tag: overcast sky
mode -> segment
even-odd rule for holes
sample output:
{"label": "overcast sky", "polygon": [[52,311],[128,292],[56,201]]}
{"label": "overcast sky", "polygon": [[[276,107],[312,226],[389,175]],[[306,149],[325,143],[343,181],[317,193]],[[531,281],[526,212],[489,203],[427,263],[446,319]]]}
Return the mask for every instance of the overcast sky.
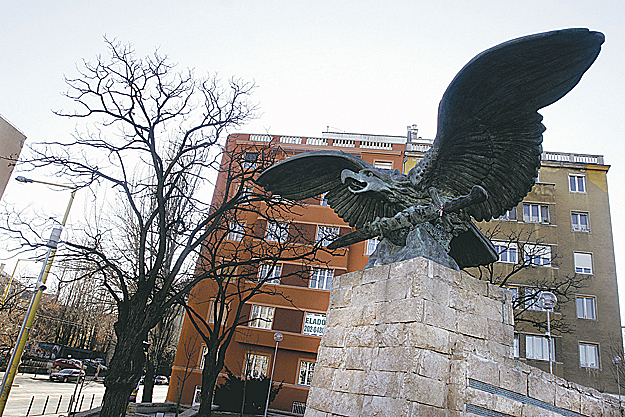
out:
{"label": "overcast sky", "polygon": [[[132,44],[141,56],[160,49],[182,68],[194,68],[196,74],[217,73],[224,78],[235,76],[257,83],[254,99],[260,106],[260,117],[242,128],[241,132],[309,136],[319,136],[327,128],[354,133],[406,135],[406,125],[417,124],[423,137],[435,137],[437,104],[451,79],[473,56],[492,46],[523,35],[570,27],[585,27],[603,32],[607,37],[600,56],[575,89],[559,102],[542,111],[545,127],[544,150],[605,155],[606,164],[612,165],[608,178],[617,267],[621,278],[622,311],[625,311],[625,208],[625,121],[622,115],[625,86],[622,73],[625,66],[625,2],[621,1],[446,1],[251,1],[229,0],[215,1],[56,1],[1,2],[0,10],[0,113],[35,142],[65,138],[73,131],[75,122],[53,116],[51,109],[72,109],[72,104],[60,94],[65,90],[63,76],[76,76],[76,67],[83,59],[92,60],[98,54],[106,54],[103,36]],[[30,196],[32,205],[60,215],[66,203],[64,195],[11,182],[3,200],[18,205]],[[78,221],[85,206],[77,206],[69,220]],[[12,271],[14,262],[8,262],[7,270]]]}

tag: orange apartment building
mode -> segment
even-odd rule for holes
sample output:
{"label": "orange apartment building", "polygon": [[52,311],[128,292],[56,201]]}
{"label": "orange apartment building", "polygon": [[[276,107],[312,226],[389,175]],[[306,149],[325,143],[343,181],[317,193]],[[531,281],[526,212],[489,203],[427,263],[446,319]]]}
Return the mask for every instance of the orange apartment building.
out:
{"label": "orange apartment building", "polygon": [[[498,220],[478,225],[483,229],[498,224],[504,229],[535,231],[535,236],[558,255],[559,262],[544,262],[515,277],[513,291],[531,291],[526,286],[538,276],[550,276],[580,274],[586,277],[586,286],[561,302],[555,314],[571,325],[571,333],[555,334],[555,373],[569,380],[615,394],[617,390],[612,356],[622,349],[622,344],[606,175],[609,167],[604,165],[602,156],[545,152],[536,186],[518,207]],[[294,278],[290,275],[302,265],[283,263],[275,278],[276,288],[294,302],[294,306],[280,296],[258,295],[243,309],[246,317],[262,317],[268,321],[253,321],[247,326],[241,326],[227,353],[225,366],[235,374],[243,374],[246,356],[251,366],[252,376],[270,375],[275,346],[274,335],[278,331],[284,335],[277,352],[273,380],[285,384],[269,408],[303,414],[329,302],[331,279],[336,276],[363,269],[377,242],[372,239],[329,254],[321,253],[322,264],[306,266],[306,279]],[[280,147],[287,156],[314,150],[340,150],[356,155],[374,166],[408,171],[431,146],[432,141],[418,137],[416,126],[408,126],[408,137],[335,133],[324,133],[320,138],[290,136],[235,134],[229,136],[228,145],[243,151],[266,145]],[[189,318],[185,318],[174,364],[167,401],[175,401],[178,393],[177,378],[190,373],[181,394],[182,403],[195,404],[201,385],[203,346],[185,356],[185,344],[198,338]],[[515,331],[515,356],[533,366],[548,370],[545,335],[532,327],[516,326]],[[295,222],[312,232],[321,228],[337,228],[342,235],[351,229],[320,199],[308,199]],[[193,306],[208,319],[211,297],[210,284],[202,282],[194,290]],[[507,248],[503,250],[497,268],[504,269],[521,259],[520,248]],[[259,218],[246,218],[247,224],[255,224],[262,233],[267,222]],[[544,317],[544,311],[529,311]],[[532,217],[533,207],[539,212]]]}

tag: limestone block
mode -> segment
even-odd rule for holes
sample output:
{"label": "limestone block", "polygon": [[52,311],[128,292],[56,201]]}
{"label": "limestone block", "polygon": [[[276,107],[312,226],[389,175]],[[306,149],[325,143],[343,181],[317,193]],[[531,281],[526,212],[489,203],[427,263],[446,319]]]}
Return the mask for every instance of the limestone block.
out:
{"label": "limestone block", "polygon": [[477,314],[477,309],[475,303],[473,295],[467,290],[463,288],[457,287],[451,287],[449,297],[449,306],[454,309],[460,312],[465,312],[473,314]]}
{"label": "limestone block", "polygon": [[489,331],[488,326],[488,321],[485,317],[472,314],[464,312],[457,312],[457,331],[462,334],[470,336],[481,339],[486,339],[487,335]]}
{"label": "limestone block", "polygon": [[468,375],[468,364],[465,358],[460,359],[454,359],[450,360],[450,368],[449,383],[453,385],[461,386],[466,387],[468,384],[467,373]]}
{"label": "limestone block", "polygon": [[357,285],[352,288],[352,294],[351,305],[353,306],[366,305],[371,303],[371,302],[377,294],[376,295],[377,290],[376,288],[378,283],[372,282],[364,284]]}
{"label": "limestone block", "polygon": [[502,413],[514,416],[518,416],[522,415],[523,408],[523,404],[521,402],[510,399],[505,397],[499,396],[495,396],[495,406],[492,410]]}
{"label": "limestone block", "polygon": [[489,284],[487,288],[487,296],[492,299],[500,302],[511,301],[511,295],[510,290],[497,286],[498,285]]}
{"label": "limestone block", "polygon": [[467,400],[467,394],[466,385],[461,385],[451,383],[447,385],[447,395],[446,402],[448,410],[464,411]]}
{"label": "limestone block", "polygon": [[428,270],[428,265],[431,261],[424,258],[415,258],[402,262],[397,262],[390,265],[389,273],[389,277],[394,278],[411,276],[417,273],[421,273]]}
{"label": "limestone block", "polygon": [[420,375],[426,377],[446,382],[449,382],[449,377],[451,362],[449,356],[438,353],[433,351],[421,349],[420,352],[416,366],[415,372]]}
{"label": "limestone block", "polygon": [[360,393],[362,389],[363,382],[366,376],[366,372],[362,370],[338,369],[335,372],[332,385],[332,389],[335,391],[355,393]]}
{"label": "limestone block", "polygon": [[500,320],[496,320],[498,321],[488,319],[486,327],[487,329],[487,339],[495,342],[509,346],[513,346],[514,332],[514,327],[510,325],[504,323]]}
{"label": "limestone block", "polygon": [[404,277],[398,278],[392,278],[392,277],[386,280],[379,281],[374,284],[375,289],[374,296],[368,299],[370,303],[371,300],[378,301],[389,301],[405,299],[410,295],[411,289],[407,283],[411,282]]}
{"label": "limestone block", "polygon": [[311,387],[308,395],[306,416],[308,416],[308,408],[316,410],[323,412],[331,413],[332,411],[334,399],[334,393],[329,389],[318,387]]}
{"label": "limestone block", "polygon": [[306,417],[329,417],[332,415],[325,412],[315,410],[309,407],[307,407],[307,408],[304,415]]}
{"label": "limestone block", "polygon": [[467,386],[466,393],[466,402],[473,405],[492,410],[496,407],[496,396],[492,394],[476,389]]}
{"label": "limestone block", "polygon": [[419,322],[423,321],[424,307],[424,301],[417,298],[410,298],[381,303],[375,303],[378,307],[377,316],[377,323],[392,323]]}
{"label": "limestone block", "polygon": [[581,397],[581,405],[580,409],[581,409],[580,413],[586,416],[590,417],[594,417],[603,416],[603,409],[601,401],[599,399],[592,396],[585,395]]}
{"label": "limestone block", "polygon": [[524,372],[517,368],[513,368],[500,364],[499,367],[499,373],[500,387],[505,389],[511,391],[524,395],[528,395],[527,387],[527,383],[528,373]]}
{"label": "limestone block", "polygon": [[347,307],[351,305],[352,294],[353,288],[337,287],[330,292],[330,297],[329,301],[332,308]]}
{"label": "limestone block", "polygon": [[450,306],[450,298],[451,288],[449,283],[439,279],[425,276],[423,275],[417,275],[413,277],[408,296],[416,298],[434,301],[445,306]]}
{"label": "limestone block", "polygon": [[551,383],[552,382],[547,379],[546,375],[550,375],[549,374],[534,372],[536,373],[531,373],[528,377],[528,396],[545,402],[552,405],[555,405],[555,384]]}
{"label": "limestone block", "polygon": [[[345,349],[345,358],[344,367],[345,369],[364,370],[369,370],[373,361],[373,358],[378,355],[378,348],[368,347],[349,347]],[[317,372],[315,369],[315,373]]]}
{"label": "limestone block", "polygon": [[470,355],[467,359],[467,377],[499,387],[499,367],[497,362],[475,355]]}
{"label": "limestone block", "polygon": [[378,355],[374,359],[372,366],[372,369],[383,371],[406,372],[411,370],[414,366],[414,357],[418,352],[419,350],[408,347],[380,347],[378,350]]}
{"label": "limestone block", "polygon": [[368,325],[378,322],[377,313],[378,315],[378,306],[374,304],[365,304],[353,308],[352,313],[352,319],[351,324],[355,326],[359,326]]}
{"label": "limestone block", "polygon": [[346,329],[345,344],[346,347],[362,346],[365,347],[377,347],[378,345],[377,335],[374,325],[369,325],[367,326],[356,326]]}
{"label": "limestone block", "polygon": [[346,333],[343,328],[331,327],[326,327],[324,331],[323,340],[323,345],[329,347],[345,347],[345,339]]}
{"label": "limestone block", "polygon": [[556,387],[556,396],[555,405],[558,407],[577,412],[580,412],[581,408],[581,395],[578,391],[574,390],[558,385]]}
{"label": "limestone block", "polygon": [[444,305],[426,299],[424,302],[424,323],[430,325],[454,332],[456,331],[456,311]]}
{"label": "limestone block", "polygon": [[363,270],[362,273],[360,283],[364,284],[372,282],[377,282],[383,280],[388,279],[391,265],[380,265],[375,267]]}
{"label": "limestone block", "polygon": [[355,271],[332,278],[332,292],[339,287],[346,289],[349,289],[361,284],[362,280],[363,271]]}
{"label": "limestone block", "polygon": [[527,404],[524,404],[522,408],[522,412],[519,417],[562,417],[562,415],[546,410],[542,408]]}
{"label": "limestone block", "polygon": [[478,315],[489,319],[495,322],[503,322],[503,303],[500,301],[485,297],[481,297],[476,300],[476,307]]}
{"label": "limestone block", "polygon": [[404,399],[395,398],[380,396],[365,396],[363,402],[363,406],[361,416],[370,416],[372,417],[377,416],[381,417],[392,416],[405,416],[409,415],[410,403]]}
{"label": "limestone block", "polygon": [[317,366],[313,375],[311,386],[312,387],[328,388],[328,382],[334,381],[334,374],[337,369],[323,366]]}
{"label": "limestone block", "polygon": [[444,382],[425,377],[411,373],[407,373],[404,378],[404,397],[409,400],[412,401],[441,408],[446,407],[447,388]]}
{"label": "limestone block", "polygon": [[318,353],[318,357],[317,364],[320,366],[327,366],[333,368],[338,368],[344,363],[346,350],[342,348],[320,346]]}
{"label": "limestone block", "polygon": [[362,416],[361,412],[364,396],[351,393],[341,392],[332,392],[332,413],[338,416],[351,417],[360,417]]}
{"label": "limestone block", "polygon": [[487,296],[488,292],[488,283],[472,277],[467,274],[461,274],[458,286],[467,289],[471,293],[475,294],[478,296]]}
{"label": "limestone block", "polygon": [[355,309],[351,307],[344,307],[338,308],[333,306],[327,311],[326,328],[331,327],[335,327],[344,328],[352,324]]}
{"label": "limestone block", "polygon": [[397,398],[403,396],[404,377],[403,373],[396,372],[374,371],[368,371],[361,387],[362,394],[371,395],[375,395],[393,397]]}
{"label": "limestone block", "polygon": [[457,417],[457,415],[452,413],[448,410],[414,402],[411,405],[411,410],[410,417]]}
{"label": "limestone block", "polygon": [[409,345],[426,349],[431,349],[437,352],[444,353],[451,353],[450,331],[434,326],[417,322],[406,324],[405,328],[407,332],[407,342]]}
{"label": "limestone block", "polygon": [[397,323],[395,324],[379,324],[375,326],[376,338],[380,346],[390,347],[397,346],[403,346],[407,344],[408,338],[408,334],[407,325],[402,323]]}

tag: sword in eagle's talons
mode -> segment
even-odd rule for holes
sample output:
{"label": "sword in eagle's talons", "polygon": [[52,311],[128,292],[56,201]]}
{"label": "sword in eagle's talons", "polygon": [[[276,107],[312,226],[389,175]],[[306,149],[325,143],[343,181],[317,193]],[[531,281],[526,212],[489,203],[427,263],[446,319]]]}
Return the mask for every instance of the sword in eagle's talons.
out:
{"label": "sword in eagle's talons", "polygon": [[472,205],[484,202],[488,197],[486,190],[480,186],[475,185],[469,194],[443,203],[438,195],[436,188],[432,187],[427,189],[433,202],[433,206],[418,206],[420,207],[405,210],[390,218],[384,218],[366,225],[359,229],[346,235],[340,237],[332,242],[327,248],[332,250],[347,246],[369,239],[377,237],[389,232],[413,226],[417,224],[435,220],[439,217],[442,217],[442,221],[445,226],[449,226],[449,220],[445,214],[455,212]]}

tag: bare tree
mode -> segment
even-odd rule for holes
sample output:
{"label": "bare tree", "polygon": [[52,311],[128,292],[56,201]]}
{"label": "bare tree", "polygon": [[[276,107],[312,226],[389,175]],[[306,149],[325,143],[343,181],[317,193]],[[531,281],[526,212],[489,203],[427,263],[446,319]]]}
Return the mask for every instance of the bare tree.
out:
{"label": "bare tree", "polygon": [[180,303],[203,276],[193,276],[193,266],[199,250],[213,231],[213,224],[222,225],[224,217],[239,203],[230,199],[211,209],[198,192],[206,184],[210,169],[217,168],[225,132],[249,119],[255,110],[248,100],[253,85],[232,79],[224,88],[215,77],[197,79],[192,72],[177,72],[166,56],[156,53],[145,58],[138,58],[131,47],[106,40],[111,56],[84,63],[77,78],[66,79],[69,89],[65,95],[77,105],[77,110],[56,114],[88,121],[91,127],[79,132],[66,142],[50,142],[34,145],[23,169],[45,167],[82,189],[91,188],[95,200],[108,190],[107,200],[111,206],[129,207],[135,226],[133,240],[128,239],[127,223],[101,213],[96,220],[85,226],[83,237],[66,239],[64,251],[65,259],[77,259],[89,265],[82,277],[95,280],[107,289],[116,304],[117,318],[115,325],[116,346],[105,382],[106,389],[101,416],[124,416],[127,402],[143,371],[145,359],[142,343],[172,305]]}

